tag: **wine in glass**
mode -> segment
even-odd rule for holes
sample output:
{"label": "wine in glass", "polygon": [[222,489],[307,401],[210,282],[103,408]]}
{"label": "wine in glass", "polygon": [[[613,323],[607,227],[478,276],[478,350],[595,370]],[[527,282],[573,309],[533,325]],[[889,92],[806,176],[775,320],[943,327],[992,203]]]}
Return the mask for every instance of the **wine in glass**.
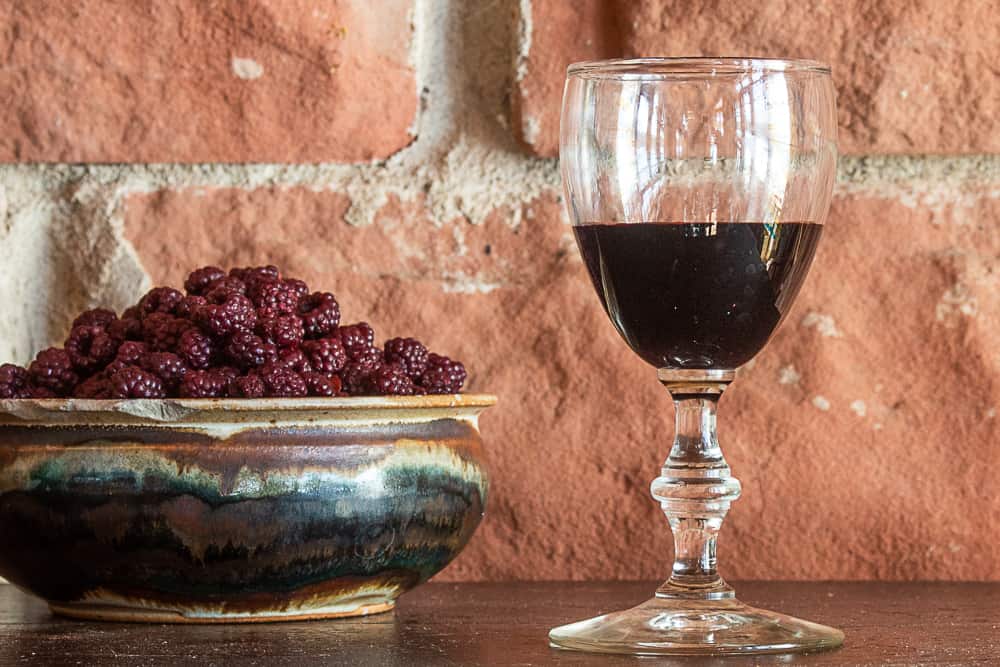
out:
{"label": "wine in glass", "polygon": [[731,474],[716,437],[716,404],[737,370],[760,351],[788,311],[806,275],[823,228],[835,176],[836,154],[835,93],[827,66],[804,60],[701,58],[648,58],[574,64],[568,70],[562,110],[560,159],[566,198],[578,245],[604,309],[628,346],[653,367],[675,402],[675,440],[652,490],[674,533],[674,562],[671,576],[648,601],[636,607],[553,629],[549,639],[556,648],[635,654],[733,654],[814,651],[841,645],[841,631],[739,602],[716,568],[716,539],[730,504],[740,496],[740,484]]}

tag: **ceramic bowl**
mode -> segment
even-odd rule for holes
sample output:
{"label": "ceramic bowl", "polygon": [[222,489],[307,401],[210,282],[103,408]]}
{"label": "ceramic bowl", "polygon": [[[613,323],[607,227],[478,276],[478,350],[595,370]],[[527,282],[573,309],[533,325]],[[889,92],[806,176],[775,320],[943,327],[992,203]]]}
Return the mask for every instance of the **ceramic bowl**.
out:
{"label": "ceramic bowl", "polygon": [[496,399],[482,395],[316,399],[87,401],[83,400],[0,401],[0,577],[46,600],[55,613],[91,619],[162,622],[216,622],[282,620],[362,615],[390,610],[398,596],[434,575],[461,551],[482,519],[488,488],[477,416]]}

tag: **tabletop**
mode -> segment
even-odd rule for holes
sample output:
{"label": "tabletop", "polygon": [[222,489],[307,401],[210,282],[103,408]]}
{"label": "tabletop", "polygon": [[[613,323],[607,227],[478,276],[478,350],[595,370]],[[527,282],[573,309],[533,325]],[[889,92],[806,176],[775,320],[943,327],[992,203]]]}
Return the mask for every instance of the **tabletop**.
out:
{"label": "tabletop", "polygon": [[[290,623],[230,625],[150,625],[82,622],[51,616],[45,604],[9,585],[0,585],[0,665],[35,664],[56,667],[63,665],[268,665],[353,665],[357,666],[466,665],[636,665],[640,659],[566,652],[550,648],[546,638],[549,627],[640,603],[655,589],[655,582],[470,583],[466,584],[429,583],[404,596],[394,612],[362,618]],[[644,658],[641,665],[801,664],[806,665],[984,665],[1000,663],[1000,583],[847,583],[749,582],[736,585],[742,600],[841,628],[847,634],[843,649],[805,656],[766,656],[747,658]]]}

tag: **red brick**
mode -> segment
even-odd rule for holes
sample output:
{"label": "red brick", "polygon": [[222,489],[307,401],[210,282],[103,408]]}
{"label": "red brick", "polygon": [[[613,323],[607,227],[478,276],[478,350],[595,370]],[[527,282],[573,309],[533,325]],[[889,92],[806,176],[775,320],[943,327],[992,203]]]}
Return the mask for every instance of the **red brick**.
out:
{"label": "red brick", "polygon": [[[665,519],[647,490],[668,449],[671,433],[669,400],[650,369],[626,348],[603,313],[561,218],[560,202],[547,198],[526,204],[523,224],[511,228],[507,211],[497,211],[481,226],[454,219],[434,226],[421,202],[390,201],[370,226],[356,227],[342,221],[348,202],[341,195],[296,189],[167,191],[133,196],[126,201],[126,231],[155,281],[178,283],[195,264],[275,261],[316,285],[333,288],[342,302],[346,320],[369,319],[381,338],[409,333],[468,363],[471,390],[497,392],[501,402],[482,418],[493,482],[487,520],[466,552],[441,577],[447,579],[665,578],[671,543]],[[722,538],[723,570],[734,578],[872,579],[1000,579],[1000,565],[992,555],[1000,530],[992,473],[1000,466],[1000,419],[990,416],[1000,403],[998,342],[1000,293],[992,266],[1000,252],[1000,202],[972,188],[940,204],[933,197],[859,196],[838,196],[811,275],[787,322],[752,367],[745,369],[722,402],[720,417],[722,443],[746,494],[734,507]],[[833,330],[803,319],[810,313],[831,318]],[[778,381],[788,365],[800,376],[795,383]],[[818,395],[830,403],[826,412],[813,405]]]}
{"label": "red brick", "polygon": [[567,65],[572,62],[619,57],[624,49],[623,37],[615,6],[606,0],[581,0],[574,2],[550,2],[535,0],[532,5],[533,23],[530,39],[529,58],[518,61],[517,92],[512,99],[514,122],[518,138],[530,149],[540,155],[553,156],[558,155],[558,134],[559,110]]}
{"label": "red brick", "polygon": [[556,156],[560,100],[566,64],[576,60],[597,57],[744,55],[812,58],[830,63],[839,92],[840,146],[848,154],[997,152],[1000,148],[1000,82],[994,64],[1000,56],[1000,23],[996,19],[996,5],[982,0],[889,0],[877,3],[855,0],[835,4],[772,0],[755,3],[734,3],[717,0],[654,0],[586,2],[575,13],[561,0],[531,0],[531,49],[514,96],[519,136],[539,155]]}
{"label": "red brick", "polygon": [[416,79],[410,61],[412,0],[385,0],[373,11],[370,4],[352,0],[317,4],[308,0],[240,0],[148,2],[81,0],[73,2],[17,2],[0,4],[0,51],[6,55],[0,73],[0,161],[191,162],[275,162],[364,161],[388,156],[408,144],[417,107]]}

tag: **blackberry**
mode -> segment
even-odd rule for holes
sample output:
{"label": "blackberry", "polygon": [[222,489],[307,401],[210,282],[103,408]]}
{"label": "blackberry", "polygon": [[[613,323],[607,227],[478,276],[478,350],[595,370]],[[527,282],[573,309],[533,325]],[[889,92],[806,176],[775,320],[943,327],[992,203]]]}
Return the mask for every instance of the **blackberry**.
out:
{"label": "blackberry", "polygon": [[12,364],[4,364],[0,366],[0,399],[7,399],[28,398],[28,387],[29,375],[27,370],[19,366]]}
{"label": "blackberry", "polygon": [[84,374],[90,374],[104,367],[114,359],[120,344],[104,328],[97,326],[78,325],[72,329],[66,341],[64,346],[75,369]]}
{"label": "blackberry", "polygon": [[431,353],[428,358],[428,363],[419,383],[429,394],[446,394],[459,393],[467,377],[467,372],[462,363],[450,359],[446,357]]}
{"label": "blackberry", "polygon": [[221,268],[214,266],[206,266],[191,272],[185,281],[184,285],[185,289],[189,295],[204,296],[212,287],[227,275]]}
{"label": "blackberry", "polygon": [[111,323],[107,328],[108,334],[119,341],[133,341],[140,340],[142,336],[142,328],[140,320],[135,317],[123,317]]}
{"label": "blackberry", "polygon": [[367,382],[367,389],[377,395],[412,395],[414,391],[414,383],[403,366],[396,364],[383,364],[369,375]]}
{"label": "blackberry", "polygon": [[158,377],[168,391],[175,391],[189,370],[181,358],[176,354],[168,352],[154,352],[141,357],[138,364],[140,368]]}
{"label": "blackberry", "polygon": [[219,366],[212,369],[212,372],[223,377],[228,381],[234,380],[240,376],[241,372],[237,368],[230,366]]}
{"label": "blackberry", "polygon": [[340,327],[338,331],[338,336],[341,340],[349,360],[354,360],[366,353],[374,347],[374,332],[370,325],[366,322],[361,322],[356,324]]}
{"label": "blackberry", "polygon": [[340,315],[339,306],[334,296],[327,292],[316,292],[301,298],[298,303],[297,311],[302,319],[307,338],[320,338],[333,332],[337,327],[340,321]]}
{"label": "blackberry", "polygon": [[27,390],[27,398],[36,399],[50,399],[60,397],[55,392],[48,388],[35,385],[29,383]]}
{"label": "blackberry", "polygon": [[278,363],[266,365],[260,369],[259,375],[264,383],[267,397],[303,397],[308,395],[308,387],[302,377],[290,368]]}
{"label": "blackberry", "polygon": [[310,290],[305,281],[283,277],[276,266],[236,268],[227,273],[217,266],[206,266],[187,275],[184,293],[168,287],[155,287],[118,317],[110,310],[97,308],[85,311],[75,319],[63,349],[44,349],[26,370],[9,364],[0,367],[0,398],[73,396],[84,398],[199,397],[262,397],[331,396],[361,394],[400,395],[459,392],[468,377],[461,363],[428,352],[425,346],[413,338],[392,338],[376,349],[374,331],[366,321],[340,327],[340,307],[333,293]]}
{"label": "blackberry", "polygon": [[72,394],[74,398],[91,399],[107,399],[111,398],[108,376],[104,372],[90,377],[75,388]]}
{"label": "blackberry", "polygon": [[183,333],[178,341],[176,348],[177,353],[189,368],[202,370],[209,367],[215,353],[215,344],[209,336],[196,329],[189,329]]}
{"label": "blackberry", "polygon": [[148,292],[138,303],[138,308],[140,312],[140,319],[144,319],[145,317],[154,313],[158,313],[173,314],[179,303],[183,300],[184,296],[182,293],[175,289],[167,287],[156,287]]}
{"label": "blackberry", "polygon": [[106,329],[119,318],[113,310],[98,308],[85,311],[76,318],[71,325],[71,329],[80,326],[94,326]]}
{"label": "blackberry", "polygon": [[370,375],[382,365],[382,356],[380,351],[374,348],[369,348],[366,352],[360,355],[357,359],[348,361],[340,373],[343,385],[347,392],[353,395],[364,395],[368,390],[368,380]]}
{"label": "blackberry", "polygon": [[125,366],[110,377],[108,381],[108,393],[111,398],[122,399],[142,399],[165,398],[166,392],[163,383],[158,377],[136,366]]}
{"label": "blackberry", "polygon": [[248,286],[247,295],[253,302],[262,317],[274,317],[295,314],[300,297],[296,290],[285,281],[272,280],[266,281],[261,280],[252,283]]}
{"label": "blackberry", "polygon": [[242,281],[233,277],[226,277],[215,283],[204,296],[210,302],[214,304],[220,304],[224,302],[232,295],[238,295],[245,296],[246,290],[246,284]]}
{"label": "blackberry", "polygon": [[336,375],[326,375],[322,373],[315,372],[311,372],[300,375],[306,384],[309,396],[330,397],[336,396],[340,392],[341,386],[341,379]]}
{"label": "blackberry", "polygon": [[186,319],[193,320],[194,312],[201,306],[207,304],[207,300],[204,296],[188,295],[178,304],[175,310],[176,316]]}
{"label": "blackberry", "polygon": [[118,348],[118,352],[115,358],[104,370],[104,375],[109,378],[115,373],[127,366],[138,366],[140,359],[146,356],[150,353],[150,349],[145,343],[133,341],[126,341]]}
{"label": "blackberry", "polygon": [[341,370],[348,359],[340,338],[332,337],[316,340],[305,341],[301,347],[313,370],[320,373],[332,374]]}
{"label": "blackberry", "polygon": [[263,381],[258,375],[252,373],[247,375],[236,378],[230,381],[228,387],[228,396],[235,398],[261,398],[265,396],[266,391],[266,387]]}
{"label": "blackberry", "polygon": [[287,367],[300,374],[314,371],[312,367],[307,355],[300,349],[283,350],[279,354],[278,363]]}
{"label": "blackberry", "polygon": [[384,357],[386,362],[399,364],[413,380],[419,379],[427,367],[428,351],[424,345],[414,338],[394,338],[387,341],[384,345]]}
{"label": "blackberry", "polygon": [[276,266],[270,265],[266,266],[250,267],[234,268],[230,270],[229,275],[246,283],[250,283],[262,280],[280,280],[280,271]]}
{"label": "blackberry", "polygon": [[49,348],[40,352],[28,368],[30,383],[37,387],[47,389],[60,396],[69,395],[79,381],[79,377],[73,370],[72,362],[69,355],[65,350],[57,348]]}
{"label": "blackberry", "polygon": [[296,348],[301,344],[304,338],[304,329],[301,319],[293,315],[274,317],[259,317],[256,332],[267,342],[275,344],[278,348]]}
{"label": "blackberry", "polygon": [[216,398],[224,396],[227,392],[230,378],[212,371],[200,370],[190,370],[179,385],[178,393],[181,398]]}
{"label": "blackberry", "polygon": [[128,365],[136,365],[140,358],[148,354],[149,350],[148,346],[143,342],[127,341],[120,345],[117,352],[116,361],[121,361]]}
{"label": "blackberry", "polygon": [[247,297],[237,294],[229,294],[223,302],[214,304],[211,294],[208,303],[198,308],[195,312],[195,321],[211,335],[220,340],[239,331],[252,331],[256,324],[256,314],[252,303]]}
{"label": "blackberry", "polygon": [[284,279],[284,283],[297,294],[299,298],[306,296],[311,292],[307,284],[301,280],[293,278]]}
{"label": "blackberry", "polygon": [[192,328],[191,322],[162,312],[153,312],[145,317],[142,322],[142,332],[144,340],[152,351],[171,351],[176,349],[182,335],[188,330]]}
{"label": "blackberry", "polygon": [[225,348],[225,352],[229,359],[235,363],[238,367],[246,369],[261,366],[267,363],[276,361],[278,354],[276,346],[272,343],[267,343],[253,333],[247,332],[239,332],[230,337],[229,341]]}

